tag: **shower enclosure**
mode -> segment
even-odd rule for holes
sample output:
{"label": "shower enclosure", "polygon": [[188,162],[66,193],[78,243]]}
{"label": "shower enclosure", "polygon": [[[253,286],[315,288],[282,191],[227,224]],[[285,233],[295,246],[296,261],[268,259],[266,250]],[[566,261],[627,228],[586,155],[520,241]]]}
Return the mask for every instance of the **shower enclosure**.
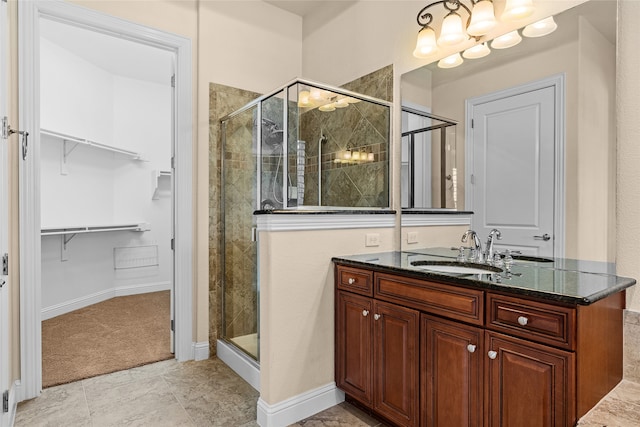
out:
{"label": "shower enclosure", "polygon": [[223,220],[221,262],[223,271],[222,312],[222,339],[253,359],[259,362],[259,288],[257,268],[256,216],[297,210],[322,210],[377,209],[389,208],[389,152],[391,103],[352,92],[298,79],[269,94],[259,98],[231,114],[221,119],[222,175],[221,207]]}

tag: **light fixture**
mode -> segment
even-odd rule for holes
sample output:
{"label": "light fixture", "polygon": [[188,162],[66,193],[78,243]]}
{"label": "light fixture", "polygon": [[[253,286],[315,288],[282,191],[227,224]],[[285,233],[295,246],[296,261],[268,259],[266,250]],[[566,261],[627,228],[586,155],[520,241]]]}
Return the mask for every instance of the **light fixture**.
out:
{"label": "light fixture", "polygon": [[549,17],[526,26],[521,34],[527,37],[541,37],[547,35],[551,33],[557,29],[557,25],[554,20],[552,15]]}
{"label": "light fixture", "polygon": [[464,41],[467,37],[464,32],[461,16],[453,10],[443,19],[440,35],[437,41],[438,45],[443,46],[454,46]]}
{"label": "light fixture", "polygon": [[498,37],[494,39],[491,43],[491,48],[496,49],[504,49],[512,47],[518,44],[522,41],[522,38],[516,29],[513,31]]}
{"label": "light fixture", "polygon": [[443,68],[453,68],[458,66],[462,64],[464,61],[459,52],[449,56],[442,59],[438,62],[438,67]]}
{"label": "light fixture", "polygon": [[306,108],[314,106],[313,105],[313,103],[310,98],[310,92],[306,90],[303,90],[299,92],[298,97],[298,106],[302,108]]}
{"label": "light fixture", "polygon": [[503,12],[501,16],[501,20],[512,21],[519,20],[527,17],[533,14],[534,9],[533,4],[533,0],[506,0],[506,3]]}
{"label": "light fixture", "polygon": [[335,103],[331,102],[331,103],[326,104],[319,107],[318,110],[325,112],[330,112],[335,111],[336,107],[335,108]]}
{"label": "light fixture", "polygon": [[493,29],[497,25],[497,21],[495,17],[494,9],[492,1],[488,0],[480,0],[475,3],[472,10],[471,19],[467,29],[467,33],[472,36],[480,36],[486,34]]}
{"label": "light fixture", "polygon": [[[477,42],[486,41],[481,39],[498,26],[495,14],[493,0],[438,0],[433,1],[418,12],[417,21],[420,27],[413,55],[418,58],[427,59],[437,54],[439,47],[449,47],[457,45],[469,39],[473,39]],[[534,12],[533,0],[507,0],[500,21],[516,21],[530,16]],[[427,10],[438,5],[444,7],[446,13],[440,25],[440,33],[436,39],[436,32],[430,25],[435,17]],[[464,58],[472,58],[476,50],[485,57],[490,51],[481,47],[474,47],[469,53],[465,52]],[[512,46],[516,45],[521,39],[520,34],[514,34],[510,40]],[[490,47],[501,48],[509,47],[503,40]],[[456,66],[460,63],[454,63],[450,61],[444,61],[443,65]]]}
{"label": "light fixture", "polygon": [[435,31],[427,25],[419,31],[415,51],[414,49],[413,55],[418,58],[427,58],[433,55],[438,52],[438,47],[436,41]]}
{"label": "light fixture", "polygon": [[349,104],[347,98],[343,98],[345,97],[338,99],[334,104],[335,108],[345,108],[349,106]]}
{"label": "light fixture", "polygon": [[491,51],[486,43],[481,43],[467,49],[463,52],[462,56],[467,59],[476,59],[484,57],[490,54]]}

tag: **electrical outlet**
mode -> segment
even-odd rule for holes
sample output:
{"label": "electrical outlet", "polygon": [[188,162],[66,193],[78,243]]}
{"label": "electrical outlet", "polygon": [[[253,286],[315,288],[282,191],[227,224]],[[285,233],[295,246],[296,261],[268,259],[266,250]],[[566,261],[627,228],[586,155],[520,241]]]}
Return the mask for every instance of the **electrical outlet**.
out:
{"label": "electrical outlet", "polygon": [[365,245],[367,247],[375,247],[380,245],[380,234],[376,233],[369,233],[371,234],[366,234]]}
{"label": "electrical outlet", "polygon": [[418,232],[408,232],[407,235],[407,243],[410,244],[414,243],[418,243]]}

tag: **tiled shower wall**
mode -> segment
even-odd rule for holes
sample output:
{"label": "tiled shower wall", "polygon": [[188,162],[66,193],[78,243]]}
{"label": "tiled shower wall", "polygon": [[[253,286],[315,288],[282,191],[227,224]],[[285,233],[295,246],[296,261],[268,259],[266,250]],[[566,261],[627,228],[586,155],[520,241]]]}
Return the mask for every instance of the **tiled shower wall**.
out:
{"label": "tiled shower wall", "polygon": [[[210,218],[209,237],[209,259],[210,275],[209,298],[209,317],[210,321],[209,340],[215,353],[215,342],[222,334],[222,271],[220,260],[224,227],[226,241],[230,242],[225,269],[227,277],[231,274],[238,280],[235,285],[227,286],[224,296],[227,304],[233,304],[232,317],[226,320],[232,329],[226,332],[233,334],[242,334],[241,330],[256,323],[256,301],[254,269],[249,268],[257,262],[247,231],[251,226],[251,213],[253,209],[245,195],[254,193],[255,169],[250,144],[231,145],[230,139],[241,135],[245,138],[252,138],[253,117],[251,112],[244,113],[233,126],[233,131],[227,134],[227,146],[232,148],[225,156],[225,166],[233,169],[232,175],[227,175],[225,183],[227,187],[226,208],[238,212],[225,226],[221,213],[222,170],[221,165],[221,127],[218,119],[237,110],[260,96],[256,93],[222,85],[210,83],[210,153],[209,214]],[[360,116],[354,115],[353,126],[341,133],[336,131],[330,135],[322,153],[330,154],[323,158],[323,168],[336,168],[331,159],[331,153],[346,148],[345,141],[351,140],[355,145],[351,148],[366,147],[376,152],[376,162],[343,167],[335,179],[325,186],[328,190],[346,180],[356,182],[364,180],[364,176],[376,179],[357,189],[357,193],[370,194],[370,198],[365,199],[346,196],[354,200],[353,207],[363,203],[373,203],[369,206],[387,206],[387,190],[378,179],[388,173],[388,154],[386,144],[382,144],[387,117],[378,116],[362,120],[367,111],[361,111]],[[347,84],[343,87],[355,92],[392,102],[393,86],[393,69],[390,65]],[[311,124],[306,124],[309,128],[307,153],[317,153],[320,129],[314,130]],[[317,171],[314,186],[307,177],[306,189],[315,188],[317,197]],[[383,189],[382,195],[368,191],[373,185]],[[317,154],[315,158],[306,158],[309,165],[317,165]],[[322,201],[324,205],[330,204],[329,191]],[[354,105],[365,109],[362,102]]]}

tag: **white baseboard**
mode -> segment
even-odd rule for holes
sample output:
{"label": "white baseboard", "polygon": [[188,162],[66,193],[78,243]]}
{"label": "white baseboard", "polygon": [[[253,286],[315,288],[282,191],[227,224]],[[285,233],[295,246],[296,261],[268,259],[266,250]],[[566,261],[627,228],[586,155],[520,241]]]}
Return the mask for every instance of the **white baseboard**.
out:
{"label": "white baseboard", "polygon": [[98,303],[108,300],[117,296],[123,296],[170,290],[171,286],[171,282],[157,282],[157,283],[123,286],[105,290],[50,306],[42,309],[42,320],[46,320],[76,310]]}
{"label": "white baseboard", "polygon": [[337,388],[335,383],[331,383],[326,385],[291,398],[273,405],[269,405],[260,397],[257,406],[257,422],[260,427],[279,427],[291,425],[326,409],[336,405],[344,401],[345,397],[343,392]]}
{"label": "white baseboard", "polygon": [[19,398],[18,393],[19,395],[20,381],[15,381],[12,385],[9,394],[9,426],[14,426],[17,409],[17,406]]}
{"label": "white baseboard", "polygon": [[218,339],[216,345],[217,357],[226,364],[257,391],[260,391],[260,371],[259,364],[247,356],[243,353],[227,343]]}
{"label": "white baseboard", "polygon": [[208,341],[206,342],[194,342],[192,346],[193,346],[193,359],[196,361],[207,360],[210,356],[210,345]]}

